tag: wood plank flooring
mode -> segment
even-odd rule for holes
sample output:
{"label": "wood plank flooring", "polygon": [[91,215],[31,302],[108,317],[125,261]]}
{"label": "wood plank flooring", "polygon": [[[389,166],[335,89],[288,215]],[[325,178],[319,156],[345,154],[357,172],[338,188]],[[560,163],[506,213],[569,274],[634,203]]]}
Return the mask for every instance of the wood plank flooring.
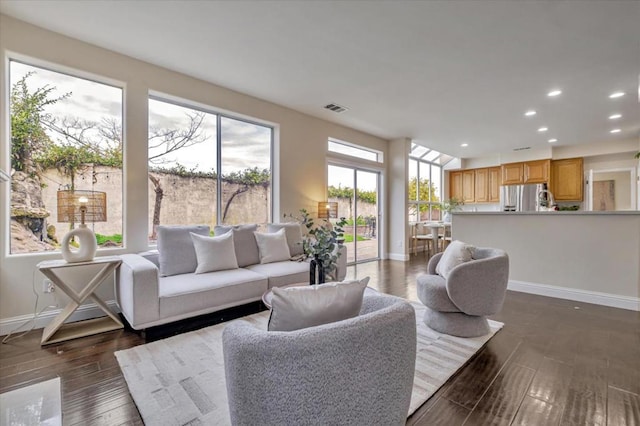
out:
{"label": "wood plank flooring", "polygon": [[[640,313],[509,291],[502,312],[492,318],[505,323],[505,327],[456,375],[450,380],[407,421],[409,425],[595,425],[620,426],[640,426]],[[40,348],[41,329],[0,346],[0,393],[59,376],[62,382],[63,419],[65,425],[138,425],[142,422],[114,356],[115,351],[144,343],[142,338],[130,331],[120,330]],[[370,285],[384,292],[416,300],[415,276],[426,269],[424,256],[418,255],[409,262],[379,261],[348,267],[348,277],[371,277]]]}

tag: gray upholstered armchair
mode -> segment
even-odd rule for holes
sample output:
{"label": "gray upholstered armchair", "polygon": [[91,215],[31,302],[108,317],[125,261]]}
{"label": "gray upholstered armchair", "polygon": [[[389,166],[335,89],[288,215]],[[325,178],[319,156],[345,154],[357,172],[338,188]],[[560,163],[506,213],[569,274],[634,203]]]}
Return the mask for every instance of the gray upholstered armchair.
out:
{"label": "gray upholstered armchair", "polygon": [[438,253],[429,260],[427,273],[417,277],[417,291],[419,300],[427,307],[424,318],[425,324],[438,332],[463,337],[475,337],[487,334],[490,330],[486,316],[500,312],[506,294],[509,272],[509,259],[504,250],[476,247],[474,251],[473,260],[461,264],[453,268],[446,279],[436,274],[436,267],[443,253]]}
{"label": "gray upholstered armchair", "polygon": [[223,332],[223,343],[227,389],[231,420],[233,425],[334,425],[339,424],[362,425],[404,425],[408,413],[415,367],[416,343],[415,310],[403,299],[382,295],[365,296],[360,315],[354,318],[290,332],[278,332],[261,330],[242,320],[228,325]]}

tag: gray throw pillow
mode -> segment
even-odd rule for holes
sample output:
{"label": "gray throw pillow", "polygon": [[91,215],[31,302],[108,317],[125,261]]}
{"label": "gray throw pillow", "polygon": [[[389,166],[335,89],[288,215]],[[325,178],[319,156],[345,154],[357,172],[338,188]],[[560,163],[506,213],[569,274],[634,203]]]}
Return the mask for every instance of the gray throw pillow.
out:
{"label": "gray throw pillow", "polygon": [[268,224],[267,229],[268,233],[274,233],[284,228],[287,242],[291,256],[298,256],[304,254],[303,245],[303,239],[301,225],[296,222],[289,222],[287,223],[276,223]]}
{"label": "gray throw pillow", "polygon": [[455,240],[446,248],[436,267],[436,273],[446,279],[452,269],[461,264],[472,260],[472,258],[474,251],[474,246],[465,243],[457,240]]}
{"label": "gray throw pillow", "polygon": [[214,233],[217,237],[233,230],[233,235],[236,257],[239,267],[243,267],[260,263],[260,258],[257,244],[254,236],[254,232],[257,231],[257,224],[234,225],[233,226],[219,225],[214,227]]}
{"label": "gray throw pillow", "polygon": [[157,242],[157,246],[159,253],[159,267],[161,276],[169,276],[187,273],[192,273],[196,270],[197,264],[197,259],[195,249],[190,234],[191,233],[204,236],[209,236],[210,226],[202,225],[189,226],[158,226],[157,231],[158,238]]}
{"label": "gray throw pillow", "polygon": [[233,269],[238,269],[234,246],[233,234],[227,233],[217,237],[206,237],[191,233],[191,237],[195,248],[197,260],[197,267],[194,273],[198,274]]}
{"label": "gray throw pillow", "polygon": [[367,276],[364,280],[341,283],[328,283],[319,285],[292,287],[282,289],[276,287],[272,288],[273,296],[271,302],[271,314],[268,326],[268,331],[291,331],[352,318],[359,314],[362,304],[363,295],[369,280]]}

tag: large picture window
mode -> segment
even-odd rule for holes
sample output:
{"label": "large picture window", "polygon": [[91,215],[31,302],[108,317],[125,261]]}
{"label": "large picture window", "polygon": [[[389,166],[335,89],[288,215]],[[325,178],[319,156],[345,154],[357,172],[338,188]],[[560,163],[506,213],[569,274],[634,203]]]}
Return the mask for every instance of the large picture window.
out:
{"label": "large picture window", "polygon": [[273,129],[267,126],[185,105],[179,105],[153,96],[149,102],[149,242],[155,243],[157,225],[170,225],[208,224],[212,229],[217,224],[257,223],[262,226],[271,221],[271,153]]}
{"label": "large picture window", "polygon": [[62,190],[88,190],[105,192],[108,206],[106,221],[87,224],[96,232],[99,247],[122,246],[123,206],[122,166],[123,160],[122,131],[122,108],[123,90],[117,87],[12,60],[9,65],[11,137],[10,155],[11,177],[10,209],[10,254],[17,254],[57,250],[64,235],[78,223],[59,223],[57,215],[57,191]]}

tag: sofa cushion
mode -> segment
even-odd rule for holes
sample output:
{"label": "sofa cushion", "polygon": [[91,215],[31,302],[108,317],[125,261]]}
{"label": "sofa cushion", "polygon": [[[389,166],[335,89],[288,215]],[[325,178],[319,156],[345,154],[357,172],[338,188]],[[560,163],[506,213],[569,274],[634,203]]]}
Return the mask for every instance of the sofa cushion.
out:
{"label": "sofa cushion", "polygon": [[285,229],[281,229],[274,233],[265,233],[253,232],[258,246],[260,257],[260,263],[264,264],[283,261],[287,260],[291,257],[285,234]]}
{"label": "sofa cushion", "polygon": [[446,279],[452,269],[461,264],[472,260],[472,258],[474,251],[474,246],[455,240],[445,250],[440,260],[436,266],[436,273]]}
{"label": "sofa cushion", "polygon": [[232,226],[220,225],[214,227],[214,232],[217,237],[233,230],[234,240],[234,244],[237,262],[239,267],[242,268],[248,265],[260,264],[260,258],[257,244],[254,236],[254,232],[257,231],[257,224],[245,224]]}
{"label": "sofa cushion", "polygon": [[245,269],[235,269],[199,274],[185,274],[159,278],[160,317],[167,317],[181,315],[192,316],[200,311],[211,311],[215,308],[222,309],[228,307],[259,300],[268,288],[268,281],[266,277]]}
{"label": "sofa cushion", "polygon": [[170,276],[179,274],[192,273],[196,270],[197,264],[197,259],[194,246],[189,233],[193,233],[198,235],[209,236],[210,226],[202,225],[196,226],[158,226],[157,231],[158,238],[157,245],[159,252],[159,267],[161,276]]}
{"label": "sofa cushion", "polygon": [[217,237],[206,237],[191,233],[191,237],[195,248],[197,260],[197,267],[194,273],[198,274],[238,268],[234,246],[233,233],[227,233]]}
{"label": "sofa cushion", "polygon": [[277,288],[272,289],[273,293],[271,312],[268,327],[268,331],[291,331],[343,320],[357,316],[361,310],[363,295],[368,279],[366,283],[364,280],[345,283],[332,283],[310,286],[291,287],[283,289]]}
{"label": "sofa cushion", "polygon": [[262,275],[268,277],[269,288],[285,286],[286,285],[298,283],[309,283],[310,271],[310,265],[306,262],[288,261],[277,262],[266,264],[260,264],[248,266],[245,268]]}
{"label": "sofa cushion", "polygon": [[298,256],[304,254],[302,230],[301,225],[296,222],[290,222],[286,223],[272,223],[267,225],[267,231],[271,233],[277,232],[281,229],[285,229],[286,238],[290,253],[291,256]]}

